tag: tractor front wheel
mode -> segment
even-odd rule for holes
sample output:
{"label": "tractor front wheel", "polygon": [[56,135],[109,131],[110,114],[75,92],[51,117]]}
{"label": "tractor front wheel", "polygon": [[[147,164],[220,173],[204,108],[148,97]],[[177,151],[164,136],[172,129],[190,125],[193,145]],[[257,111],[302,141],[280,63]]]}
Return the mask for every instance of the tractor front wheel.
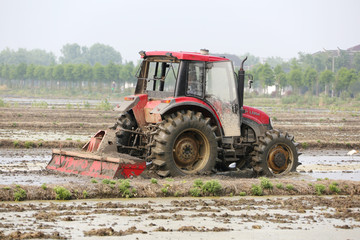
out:
{"label": "tractor front wheel", "polygon": [[254,147],[252,162],[253,168],[257,176],[267,175],[265,176],[279,176],[288,174],[289,172],[296,171],[297,166],[299,165],[298,158],[298,153],[296,148],[296,144],[293,137],[287,133],[283,133],[277,130],[270,130],[265,133],[265,136],[259,137],[259,146]]}
{"label": "tractor front wheel", "polygon": [[158,133],[154,136],[155,146],[152,150],[152,153],[154,157],[153,164],[158,167],[157,174],[164,177],[169,175],[174,176],[181,176],[185,175],[210,172],[214,167],[216,162],[218,145],[215,131],[216,127],[211,127],[209,118],[204,118],[201,112],[194,113],[194,112],[190,110],[186,112],[179,112],[166,117],[164,121],[160,124]]}

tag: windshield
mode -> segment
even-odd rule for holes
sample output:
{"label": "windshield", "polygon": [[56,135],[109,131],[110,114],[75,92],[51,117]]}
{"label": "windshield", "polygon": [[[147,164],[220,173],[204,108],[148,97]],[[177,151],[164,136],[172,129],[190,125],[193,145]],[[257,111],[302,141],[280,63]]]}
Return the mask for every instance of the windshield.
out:
{"label": "windshield", "polygon": [[206,77],[206,92],[205,96],[208,101],[214,106],[218,114],[223,125],[224,132],[225,136],[238,136],[240,133],[240,127],[238,113],[233,111],[234,107],[237,103],[236,88],[235,84],[234,71],[231,62],[223,61],[225,62],[219,62],[211,63],[207,65]]}

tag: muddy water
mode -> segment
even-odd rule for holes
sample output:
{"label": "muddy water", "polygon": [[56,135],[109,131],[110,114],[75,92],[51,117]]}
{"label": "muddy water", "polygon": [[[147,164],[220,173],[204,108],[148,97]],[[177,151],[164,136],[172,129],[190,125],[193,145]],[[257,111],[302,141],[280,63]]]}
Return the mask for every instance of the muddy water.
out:
{"label": "muddy water", "polygon": [[[51,158],[51,149],[0,149],[0,178],[2,184],[13,184],[40,185],[44,183],[55,184],[77,182],[82,180],[72,175],[57,175],[59,174],[44,171],[45,167]],[[349,180],[360,181],[360,155],[350,156],[346,156],[347,150],[327,150],[319,151],[313,150],[304,153],[298,158],[302,165],[298,167],[298,172],[281,178],[288,179],[315,181],[319,178],[326,178],[338,180]]]}
{"label": "muddy water", "polygon": [[[104,239],[117,239],[114,235],[121,233],[126,235],[120,239],[270,239],[357,239],[360,234],[359,203],[359,197],[305,197],[298,197],[255,197],[209,198],[167,198],[145,199],[129,199],[121,200],[117,199],[77,201],[44,201],[13,203],[7,202],[0,203],[1,220],[0,229],[6,237],[16,231],[22,233],[38,231],[49,236],[58,234],[62,237],[69,239],[96,239],[99,235]],[[346,202],[346,208],[340,207]]]}
{"label": "muddy water", "polygon": [[45,141],[70,140],[83,141],[87,141],[91,136],[87,133],[79,133],[77,134],[72,131],[68,131],[61,129],[57,131],[49,131],[27,130],[20,130],[16,129],[14,130],[4,129],[0,129],[0,139],[6,139],[26,141],[36,141],[40,140]]}
{"label": "muddy water", "polygon": [[314,150],[308,151],[299,157],[299,161],[303,164],[297,168],[300,175],[307,175],[314,179],[321,178],[325,178],[341,180],[351,180],[360,181],[360,155],[349,156],[345,154],[347,154],[348,150]]}

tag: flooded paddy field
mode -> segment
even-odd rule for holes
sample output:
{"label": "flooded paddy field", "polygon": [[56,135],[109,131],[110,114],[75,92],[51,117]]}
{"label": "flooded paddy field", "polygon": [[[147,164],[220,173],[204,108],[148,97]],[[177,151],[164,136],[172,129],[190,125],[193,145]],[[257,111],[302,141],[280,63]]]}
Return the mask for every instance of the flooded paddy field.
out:
{"label": "flooded paddy field", "polygon": [[64,201],[31,201],[18,203],[8,202],[0,203],[1,220],[0,229],[0,238],[5,239],[21,238],[25,236],[35,238],[68,239],[127,239],[217,239],[221,238],[234,239],[357,239],[360,233],[360,196],[342,196],[322,197],[298,196],[296,197],[251,197],[203,198],[199,199],[189,198],[170,198],[120,199]]}
{"label": "flooded paddy field", "polygon": [[[262,196],[256,196],[252,190],[252,185],[260,185],[260,180],[243,175],[224,176],[220,175],[159,179],[156,184],[152,183],[149,176],[145,175],[129,181],[133,193],[128,200],[119,190],[122,182],[117,180],[111,184],[85,177],[61,174],[46,171],[45,167],[51,158],[51,148],[79,148],[96,132],[113,124],[117,116],[116,112],[75,107],[67,109],[63,103],[54,101],[54,107],[40,108],[30,107],[29,102],[13,108],[0,108],[0,239],[28,239],[32,238],[67,239],[98,238],[145,239],[218,239],[222,237],[235,239],[357,239],[360,233],[360,211],[359,206],[360,184],[360,155],[346,156],[347,152],[352,149],[360,150],[360,114],[352,112],[337,113],[326,111],[317,111],[299,110],[281,111],[272,109],[266,110],[273,119],[274,127],[293,134],[300,145],[302,154],[298,159],[302,163],[297,172],[281,178],[270,178],[274,188],[263,190]],[[221,197],[211,197],[207,195],[192,198],[189,192],[198,177],[204,182],[214,180],[218,181],[221,186]],[[57,196],[54,189],[60,186],[70,191],[70,201],[55,201]],[[26,192],[25,201],[14,202],[15,193],[21,193],[21,189]],[[321,194],[317,191],[323,186]]]}
{"label": "flooded paddy field", "polygon": [[[41,148],[39,149],[0,149],[0,178],[2,184],[17,184],[40,185],[44,183],[57,184],[81,181],[86,177],[81,178],[71,175],[62,175],[44,170],[50,160],[52,152],[51,149]],[[297,172],[280,178],[286,180],[297,180],[316,181],[320,178],[323,179],[360,181],[360,155],[346,156],[347,150],[340,149],[338,150],[305,150],[301,156],[299,156],[299,160],[302,164],[298,167]],[[233,175],[234,179],[241,177],[250,177],[235,174],[235,171]],[[221,176],[215,174],[211,176],[216,178]]]}

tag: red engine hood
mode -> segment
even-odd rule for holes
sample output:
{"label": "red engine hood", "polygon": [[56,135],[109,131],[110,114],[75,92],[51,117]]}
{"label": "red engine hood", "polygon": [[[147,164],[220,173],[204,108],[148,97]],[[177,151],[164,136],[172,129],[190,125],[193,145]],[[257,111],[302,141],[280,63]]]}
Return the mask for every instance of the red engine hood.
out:
{"label": "red engine hood", "polygon": [[270,122],[270,117],[264,112],[258,109],[252,107],[246,106],[244,106],[245,113],[243,115],[244,118],[247,118],[252,120],[260,124],[269,124]]}

